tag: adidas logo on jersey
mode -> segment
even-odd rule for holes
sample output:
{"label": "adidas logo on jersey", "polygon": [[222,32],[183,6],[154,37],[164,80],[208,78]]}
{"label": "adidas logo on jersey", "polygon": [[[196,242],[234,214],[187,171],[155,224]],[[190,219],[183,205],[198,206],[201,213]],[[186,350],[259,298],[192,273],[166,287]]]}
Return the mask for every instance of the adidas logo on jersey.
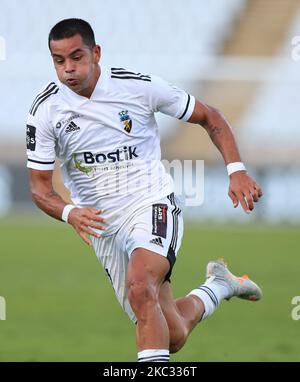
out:
{"label": "adidas logo on jersey", "polygon": [[71,121],[67,127],[65,131],[66,134],[69,133],[80,130],[80,127],[77,125],[72,121]]}
{"label": "adidas logo on jersey", "polygon": [[163,247],[163,245],[162,241],[160,237],[156,237],[158,238],[155,238],[151,240],[150,239],[150,243],[152,243],[160,246]]}

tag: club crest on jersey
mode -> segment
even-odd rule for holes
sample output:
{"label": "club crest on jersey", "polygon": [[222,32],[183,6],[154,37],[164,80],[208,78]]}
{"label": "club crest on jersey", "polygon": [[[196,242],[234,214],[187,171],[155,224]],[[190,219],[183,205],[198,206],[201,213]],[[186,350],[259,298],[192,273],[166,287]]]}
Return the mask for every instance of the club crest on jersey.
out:
{"label": "club crest on jersey", "polygon": [[120,121],[123,123],[124,129],[127,133],[131,133],[130,132],[132,128],[132,121],[129,115],[127,110],[124,110],[118,113],[120,117]]}

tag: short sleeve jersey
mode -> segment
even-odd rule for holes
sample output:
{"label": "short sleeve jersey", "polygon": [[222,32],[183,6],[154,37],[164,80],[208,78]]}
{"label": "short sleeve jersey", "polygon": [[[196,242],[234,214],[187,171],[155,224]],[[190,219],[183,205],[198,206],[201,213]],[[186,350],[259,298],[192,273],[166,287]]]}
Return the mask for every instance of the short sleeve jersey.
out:
{"label": "short sleeve jersey", "polygon": [[93,207],[101,209],[108,225],[106,235],[114,233],[135,210],[146,206],[173,192],[173,180],[166,172],[161,162],[160,140],[155,115],[158,111],[187,122],[194,110],[195,98],[177,87],[169,84],[157,76],[144,75],[121,68],[101,67],[101,74],[90,99],[79,95],[60,82],[47,84],[34,100],[27,119],[27,167],[38,170],[53,170],[56,157],[60,160],[64,184],[70,190],[73,203],[79,207]]}

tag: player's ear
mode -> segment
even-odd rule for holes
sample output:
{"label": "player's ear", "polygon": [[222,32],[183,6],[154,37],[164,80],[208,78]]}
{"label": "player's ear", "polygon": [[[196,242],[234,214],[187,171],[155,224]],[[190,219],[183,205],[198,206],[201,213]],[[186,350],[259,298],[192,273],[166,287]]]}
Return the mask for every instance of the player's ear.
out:
{"label": "player's ear", "polygon": [[98,63],[100,61],[101,55],[101,49],[100,45],[96,45],[93,50],[94,54],[94,59],[95,63]]}

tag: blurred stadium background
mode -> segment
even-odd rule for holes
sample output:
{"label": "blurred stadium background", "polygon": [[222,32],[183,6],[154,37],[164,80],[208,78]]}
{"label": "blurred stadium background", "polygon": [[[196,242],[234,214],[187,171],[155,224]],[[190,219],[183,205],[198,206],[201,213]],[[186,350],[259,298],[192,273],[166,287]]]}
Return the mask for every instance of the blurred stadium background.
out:
{"label": "blurred stadium background", "polygon": [[[179,361],[300,361],[299,322],[291,319],[292,297],[300,294],[299,271],[300,175],[299,171],[300,155],[299,103],[300,59],[296,53],[300,39],[300,0],[160,0],[142,1],[134,0],[85,0],[54,0],[0,0],[0,127],[1,131],[0,148],[0,295],[5,297],[7,305],[7,320],[0,322],[0,360],[45,360],[126,361],[135,359],[134,329],[113,298],[113,293],[94,255],[68,227],[45,216],[32,205],[28,189],[25,150],[25,123],[27,112],[36,93],[45,83],[55,77],[47,46],[48,32],[55,23],[64,18],[79,17],[88,20],[94,29],[97,41],[102,47],[102,63],[158,75],[183,88],[203,101],[220,109],[231,123],[236,134],[244,162],[263,187],[265,196],[250,217],[233,208],[227,196],[228,181],[222,159],[203,129],[176,121],[165,116],[158,115],[162,139],[162,157],[169,160],[178,159],[205,160],[205,185],[204,202],[201,206],[185,209],[186,231],[173,278],[175,296],[186,293],[202,280],[207,260],[223,255],[237,273],[246,271],[262,285],[265,295],[264,300],[255,305],[237,301],[225,304],[215,316],[195,331],[186,347],[172,359]],[[61,183],[58,164],[54,177],[56,189],[68,199],[68,194]]]}

